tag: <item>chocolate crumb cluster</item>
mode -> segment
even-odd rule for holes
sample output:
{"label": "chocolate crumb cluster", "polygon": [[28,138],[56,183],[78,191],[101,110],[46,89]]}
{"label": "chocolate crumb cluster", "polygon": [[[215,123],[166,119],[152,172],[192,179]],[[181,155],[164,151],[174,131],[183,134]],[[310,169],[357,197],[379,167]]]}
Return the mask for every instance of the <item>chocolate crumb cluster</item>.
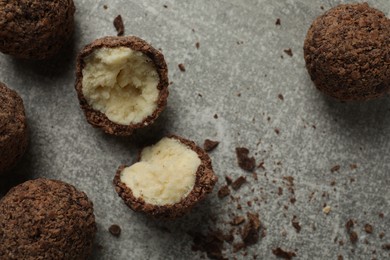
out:
{"label": "chocolate crumb cluster", "polygon": [[17,1],[0,1],[0,51],[18,58],[29,59],[44,59],[49,58],[57,54],[64,44],[68,41],[72,34],[74,25],[74,16],[75,8],[73,0],[54,0],[50,1],[32,0],[21,0]]}
{"label": "chocolate crumb cluster", "polygon": [[155,218],[174,219],[182,216],[191,210],[196,204],[204,199],[209,192],[210,194],[218,178],[213,171],[211,161],[207,153],[193,142],[178,136],[172,135],[164,138],[154,145],[143,149],[140,154],[138,162],[130,166],[124,165],[120,166],[116,174],[113,182],[118,195],[124,200],[125,204],[135,211],[142,212]]}
{"label": "chocolate crumb cluster", "polygon": [[306,67],[316,87],[325,94],[341,101],[362,101],[381,97],[390,91],[390,20],[380,11],[371,7],[366,3],[361,4],[345,4],[336,6],[315,20],[308,31],[304,44],[304,56],[306,63]]}
{"label": "chocolate crumb cluster", "polygon": [[4,84],[0,82],[0,175],[1,175],[7,172],[16,164],[26,151],[28,143],[27,125],[23,101],[19,95],[14,91],[10,89]]}
{"label": "chocolate crumb cluster", "polygon": [[166,106],[168,95],[168,71],[163,54],[141,39],[135,36],[117,37],[112,36],[98,39],[86,46],[79,54],[77,59],[76,80],[75,88],[77,92],[80,105],[85,114],[87,120],[92,126],[100,128],[108,134],[125,136],[132,134],[134,130],[148,126],[156,120]]}
{"label": "chocolate crumb cluster", "polygon": [[97,229],[93,209],[93,204],[88,198],[85,193],[78,191],[74,186],[57,180],[41,179],[37,179],[28,181],[13,188],[0,201],[0,259],[87,259],[91,254],[93,242]]}

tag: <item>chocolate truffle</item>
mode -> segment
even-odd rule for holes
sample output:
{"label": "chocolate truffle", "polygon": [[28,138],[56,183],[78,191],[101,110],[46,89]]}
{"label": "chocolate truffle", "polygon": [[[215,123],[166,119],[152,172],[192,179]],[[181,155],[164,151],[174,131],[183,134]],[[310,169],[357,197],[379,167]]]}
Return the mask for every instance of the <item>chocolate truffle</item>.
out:
{"label": "chocolate truffle", "polygon": [[26,0],[10,1],[0,0],[0,51],[6,54],[12,55],[19,58],[28,59],[43,59],[51,57],[56,54],[70,37],[73,31],[74,23],[74,17],[75,8],[73,0]]}
{"label": "chocolate truffle", "polygon": [[9,170],[15,165],[25,152],[28,144],[28,137],[26,120],[23,102],[20,96],[14,91],[10,89],[4,84],[0,82],[0,175],[3,174]]}
{"label": "chocolate truffle", "polygon": [[168,71],[163,54],[141,39],[133,36],[126,37],[107,37],[99,39],[88,45],[81,51],[77,58],[76,89],[81,107],[84,111],[88,122],[95,127],[100,128],[109,134],[118,135],[130,135],[136,129],[144,127],[154,122],[166,106],[168,94]]}
{"label": "chocolate truffle", "polygon": [[9,191],[7,195],[0,200],[0,259],[87,259],[91,252],[94,238],[97,230],[93,211],[93,204],[87,197],[85,193],[79,191],[73,186],[60,181],[45,179],[38,179],[28,181],[15,187]]}
{"label": "chocolate truffle", "polygon": [[304,56],[306,63],[306,67],[317,88],[324,93],[341,101],[362,101],[377,98],[387,93],[390,89],[390,20],[380,11],[370,7],[365,3],[363,4],[348,4],[336,6],[315,20],[308,31],[304,44]]}
{"label": "chocolate truffle", "polygon": [[163,138],[154,145],[144,148],[140,153],[138,162],[130,166],[123,165],[119,167],[115,176],[114,181],[115,188],[120,197],[124,200],[125,204],[135,211],[143,212],[157,218],[170,219],[174,219],[183,215],[188,212],[200,201],[204,199],[207,194],[211,192],[217,180],[217,176],[213,172],[211,161],[206,152],[200,148],[193,142],[177,136],[172,135]]}

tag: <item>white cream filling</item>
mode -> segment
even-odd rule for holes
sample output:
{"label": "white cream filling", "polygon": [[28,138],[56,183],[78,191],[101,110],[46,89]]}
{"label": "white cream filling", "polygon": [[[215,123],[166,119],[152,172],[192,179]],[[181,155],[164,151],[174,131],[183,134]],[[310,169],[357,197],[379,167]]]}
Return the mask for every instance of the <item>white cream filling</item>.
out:
{"label": "white cream filling", "polygon": [[92,108],[105,114],[109,120],[117,124],[126,125],[138,123],[142,122],[146,117],[152,115],[157,107],[157,103],[159,92],[157,88],[159,81],[159,76],[153,63],[144,53],[125,47],[119,47],[117,48],[103,48],[96,50],[84,59],[85,65],[83,70],[82,89],[83,94],[89,104]]}
{"label": "white cream filling", "polygon": [[175,139],[165,137],[156,144],[144,149],[141,154],[141,160],[131,166],[124,169],[121,174],[120,178],[123,183],[132,190],[134,197],[141,198],[147,203],[160,206],[177,203],[187,196],[194,187],[196,178],[196,173],[201,162],[200,158],[195,152],[179,141]]}

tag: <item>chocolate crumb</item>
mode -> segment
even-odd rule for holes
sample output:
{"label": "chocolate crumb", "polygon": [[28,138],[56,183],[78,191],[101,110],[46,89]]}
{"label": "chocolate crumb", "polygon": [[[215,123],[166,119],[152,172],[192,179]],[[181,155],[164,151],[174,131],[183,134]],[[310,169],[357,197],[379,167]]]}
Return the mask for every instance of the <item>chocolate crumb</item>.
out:
{"label": "chocolate crumb", "polygon": [[221,231],[217,230],[218,231],[211,231],[207,234],[205,235],[201,233],[197,232],[193,232],[188,233],[193,237],[193,243],[192,250],[194,251],[198,251],[205,252],[209,258],[216,259],[228,259],[223,256],[222,251],[223,249],[224,237]]}
{"label": "chocolate crumb", "polygon": [[364,228],[365,232],[371,234],[373,231],[373,226],[367,223],[368,224],[365,224]]}
{"label": "chocolate crumb", "polygon": [[350,232],[350,239],[351,243],[355,244],[358,240],[358,236],[356,232],[355,231],[351,231],[353,232]]}
{"label": "chocolate crumb", "polygon": [[321,8],[319,9],[324,10],[324,7],[322,6],[319,7]]}
{"label": "chocolate crumb", "polygon": [[386,250],[390,250],[390,243],[388,244],[386,244],[382,245],[382,249]]}
{"label": "chocolate crumb", "polygon": [[345,225],[346,228],[348,232],[350,232],[354,225],[354,223],[352,219],[349,219]]}
{"label": "chocolate crumb", "polygon": [[384,217],[384,213],[379,213],[379,217],[383,219]]}
{"label": "chocolate crumb", "polygon": [[218,193],[218,197],[221,199],[229,195],[230,195],[230,190],[226,184],[225,186],[223,186],[219,189]]}
{"label": "chocolate crumb", "polygon": [[279,94],[278,97],[282,102],[284,100],[284,96],[281,94]]}
{"label": "chocolate crumb", "polygon": [[299,222],[296,216],[294,215],[292,220],[291,222],[294,228],[296,229],[297,233],[300,233],[301,229],[300,223]]}
{"label": "chocolate crumb", "polygon": [[282,249],[279,246],[278,248],[272,249],[272,252],[275,256],[290,260],[291,259],[294,257],[296,257],[296,253],[292,251],[286,251]]}
{"label": "chocolate crumb", "polygon": [[263,160],[262,162],[260,162],[258,166],[257,167],[257,168],[261,168],[261,169],[265,170],[264,164],[265,164]]}
{"label": "chocolate crumb", "polygon": [[238,190],[246,181],[246,178],[242,176],[241,176],[235,180],[231,185],[234,190]]}
{"label": "chocolate crumb", "polygon": [[123,22],[121,15],[119,15],[114,19],[113,24],[117,32],[117,36],[123,36],[124,34],[124,28],[125,30]]}
{"label": "chocolate crumb", "polygon": [[198,42],[196,42],[195,46],[198,50],[200,47],[200,43]]}
{"label": "chocolate crumb", "polygon": [[236,149],[236,153],[238,161],[239,166],[244,170],[248,171],[252,171],[255,167],[256,166],[256,162],[254,157],[248,157],[249,151],[247,148],[241,147],[237,147]]}
{"label": "chocolate crumb", "polygon": [[279,196],[283,195],[283,188],[282,187],[278,187],[278,194]]}
{"label": "chocolate crumb", "polygon": [[215,119],[218,119],[218,115],[216,113],[214,116]]}
{"label": "chocolate crumb", "polygon": [[108,7],[107,5],[103,5],[103,7],[105,10],[109,8]]}
{"label": "chocolate crumb", "polygon": [[233,253],[236,253],[245,248],[246,246],[244,243],[240,242],[241,243],[237,243],[233,245]]}
{"label": "chocolate crumb", "polygon": [[333,173],[337,171],[339,171],[340,167],[340,165],[336,165],[332,167],[330,171],[332,172],[330,173]]}
{"label": "chocolate crumb", "polygon": [[274,130],[277,135],[281,134],[280,133],[280,130],[277,128],[274,129]]}
{"label": "chocolate crumb", "polygon": [[293,53],[290,47],[289,49],[285,49],[284,51],[288,56],[292,57],[293,55]]}
{"label": "chocolate crumb", "polygon": [[344,259],[342,255],[339,255],[337,259],[339,260],[343,260]]}
{"label": "chocolate crumb", "polygon": [[163,5],[164,8],[168,8],[168,6],[167,5]]}
{"label": "chocolate crumb", "polygon": [[247,215],[248,222],[247,223],[244,227],[241,233],[241,235],[242,239],[246,246],[252,245],[258,242],[259,238],[259,233],[261,222],[260,224],[259,216],[260,215],[248,212]]}
{"label": "chocolate crumb", "polygon": [[350,164],[351,171],[352,170],[357,169],[357,165],[355,164]]}
{"label": "chocolate crumb", "polygon": [[281,21],[280,18],[277,18],[275,24],[276,25],[281,25]]}
{"label": "chocolate crumb", "polygon": [[204,142],[204,150],[207,152],[214,150],[219,144],[219,142],[218,141],[214,141],[209,139],[206,139]]}
{"label": "chocolate crumb", "polygon": [[119,237],[121,233],[121,229],[119,225],[114,224],[110,226],[109,229],[108,229],[111,234],[116,237]]}
{"label": "chocolate crumb", "polygon": [[241,224],[245,222],[245,218],[242,216],[238,216],[234,217],[232,221],[230,223],[231,225],[236,226]]}
{"label": "chocolate crumb", "polygon": [[183,63],[179,63],[181,64],[178,64],[178,69],[179,67],[180,71],[185,72],[186,71],[185,67]]}
{"label": "chocolate crumb", "polygon": [[383,239],[383,238],[385,235],[384,231],[383,233],[382,231],[379,235],[379,238],[382,239]]}
{"label": "chocolate crumb", "polygon": [[233,181],[231,177],[227,176],[225,176],[225,178],[227,185],[230,185]]}
{"label": "chocolate crumb", "polygon": [[295,197],[291,197],[290,199],[290,203],[293,204],[295,204],[296,200],[296,198]]}

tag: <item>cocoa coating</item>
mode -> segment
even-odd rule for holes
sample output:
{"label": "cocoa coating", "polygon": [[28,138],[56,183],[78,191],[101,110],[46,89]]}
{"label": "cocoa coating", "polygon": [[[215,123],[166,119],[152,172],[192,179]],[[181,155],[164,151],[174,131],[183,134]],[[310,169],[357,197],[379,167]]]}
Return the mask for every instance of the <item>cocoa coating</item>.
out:
{"label": "cocoa coating", "polygon": [[3,174],[13,167],[25,153],[28,143],[28,136],[25,112],[23,102],[20,96],[14,91],[10,89],[4,84],[0,82],[0,175]]}
{"label": "cocoa coating", "polygon": [[97,230],[93,211],[93,204],[87,197],[85,193],[79,191],[73,186],[60,181],[45,179],[37,179],[28,181],[15,187],[9,191],[7,195],[0,200],[0,259],[73,259],[87,259],[91,252],[94,238]]}
{"label": "cocoa coating", "polygon": [[390,20],[380,11],[370,7],[366,4],[348,4],[336,6],[315,20],[308,31],[304,44],[304,56],[306,63],[306,67],[317,88],[324,93],[341,101],[360,100],[367,100],[377,98],[387,93],[390,89]]}
{"label": "cocoa coating", "polygon": [[218,178],[213,172],[211,160],[207,153],[193,142],[171,134],[168,138],[173,138],[179,141],[197,153],[201,163],[197,170],[195,184],[193,188],[189,194],[179,202],[171,205],[167,205],[159,206],[146,203],[142,198],[138,198],[133,195],[132,190],[123,183],[120,179],[120,173],[129,165],[121,165],[117,171],[113,182],[117,193],[131,209],[137,212],[143,212],[156,218],[169,219],[174,219],[182,216],[190,211],[196,204],[204,199],[207,194],[211,193]]}
{"label": "cocoa coating", "polygon": [[[84,47],[77,57],[76,74],[76,79],[75,88],[77,92],[80,105],[85,114],[87,121],[93,126],[101,129],[105,132],[109,134],[122,136],[131,135],[135,129],[143,128],[153,123],[165,108],[167,103],[167,99],[169,94],[168,89],[168,69],[163,54],[154,48],[149,44],[140,38],[133,36],[120,37],[112,36],[99,39]],[[152,114],[139,123],[127,125],[120,125],[109,120],[105,114],[92,108],[88,103],[82,92],[82,82],[83,76],[82,72],[85,66],[84,58],[90,55],[94,51],[101,48],[116,48],[119,47],[127,47],[133,50],[142,52],[144,54],[152,60],[154,64],[160,79],[157,88],[159,91],[159,96],[157,102],[157,108]]]}
{"label": "cocoa coating", "polygon": [[0,0],[0,51],[6,54],[12,55],[19,58],[28,59],[43,59],[51,57],[56,54],[70,37],[73,31],[74,23],[74,17],[75,8],[73,0],[54,0],[50,1],[44,0],[20,0],[16,1]]}

